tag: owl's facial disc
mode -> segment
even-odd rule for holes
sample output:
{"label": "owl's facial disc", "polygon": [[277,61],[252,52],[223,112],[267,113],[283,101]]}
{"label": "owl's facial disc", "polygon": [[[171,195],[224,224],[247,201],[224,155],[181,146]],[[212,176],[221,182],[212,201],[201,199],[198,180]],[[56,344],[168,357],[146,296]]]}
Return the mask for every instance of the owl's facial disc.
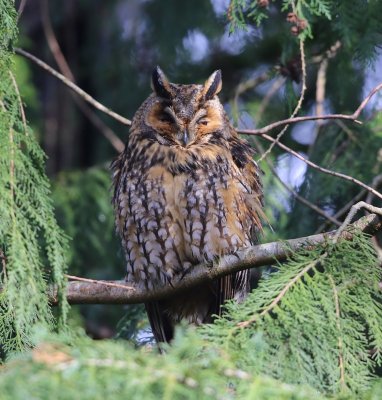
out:
{"label": "owl's facial disc", "polygon": [[223,110],[221,104],[216,96],[220,91],[222,86],[221,71],[217,70],[209,77],[203,85],[183,85],[170,83],[166,76],[158,66],[153,72],[152,77],[152,87],[156,97],[153,105],[146,117],[146,124],[153,128],[156,133],[158,142],[164,145],[178,145],[182,147],[189,147],[195,144],[199,144],[207,142],[213,133],[222,128],[224,123],[223,118]]}

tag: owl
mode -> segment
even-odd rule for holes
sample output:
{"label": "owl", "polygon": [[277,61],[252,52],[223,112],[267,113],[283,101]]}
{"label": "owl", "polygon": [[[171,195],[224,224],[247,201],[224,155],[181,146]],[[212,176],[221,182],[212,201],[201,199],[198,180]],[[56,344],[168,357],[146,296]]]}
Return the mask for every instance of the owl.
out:
{"label": "owl", "polygon": [[[211,263],[223,255],[232,254],[256,242],[261,229],[262,190],[258,167],[253,158],[253,152],[249,144],[240,138],[230,122],[217,95],[222,87],[222,78],[220,70],[214,72],[203,85],[171,83],[158,66],[152,73],[152,94],[147,98],[134,115],[127,144],[124,150],[112,164],[114,189],[113,202],[116,218],[116,226],[121,238],[127,264],[126,281],[149,291],[171,283],[174,278],[183,278],[198,263]],[[220,314],[222,304],[229,299],[243,300],[249,289],[249,271],[241,271],[161,300],[148,302],[145,306],[155,339],[159,342],[172,340],[175,325],[183,320],[196,325],[211,322],[214,316]]]}

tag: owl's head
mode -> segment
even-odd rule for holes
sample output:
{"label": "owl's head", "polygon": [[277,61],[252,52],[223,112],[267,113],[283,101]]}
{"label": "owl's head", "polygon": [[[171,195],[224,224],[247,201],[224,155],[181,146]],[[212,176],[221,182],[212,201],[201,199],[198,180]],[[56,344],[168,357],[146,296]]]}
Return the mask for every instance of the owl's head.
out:
{"label": "owl's head", "polygon": [[164,145],[186,147],[209,142],[216,134],[222,135],[227,122],[223,108],[217,96],[222,87],[222,79],[220,70],[215,71],[206,81],[203,85],[195,84],[186,85],[171,83],[160,68],[156,67],[153,72],[151,81],[153,93],[145,103],[139,117],[140,121],[155,134],[155,140]]}

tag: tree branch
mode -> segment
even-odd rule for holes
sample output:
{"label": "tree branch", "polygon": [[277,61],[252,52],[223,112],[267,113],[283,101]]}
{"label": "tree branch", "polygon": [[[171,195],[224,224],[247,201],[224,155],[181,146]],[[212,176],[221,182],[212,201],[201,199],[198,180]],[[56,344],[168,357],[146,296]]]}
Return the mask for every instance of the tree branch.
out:
{"label": "tree branch", "polygon": [[[304,100],[306,89],[307,89],[306,84],[306,67],[305,56],[304,43],[303,39],[299,39],[300,54],[301,62],[302,80],[302,84],[300,96],[296,106],[292,113],[290,119],[294,118],[297,115],[301,108]],[[260,156],[259,162],[266,158],[276,144],[278,144],[282,137],[288,129],[289,125],[290,124],[286,124],[276,137],[275,141],[270,144],[269,148]]]}
{"label": "tree branch", "polygon": [[261,135],[267,133],[280,126],[292,124],[305,121],[320,120],[328,120],[332,119],[349,120],[361,124],[363,123],[357,119],[367,104],[376,93],[382,89],[382,83],[381,83],[375,87],[362,102],[359,107],[355,110],[353,114],[349,115],[343,114],[330,114],[318,116],[306,116],[290,118],[283,120],[277,121],[262,128],[258,129],[241,129],[239,133],[250,135]]}
{"label": "tree branch", "polygon": [[[382,89],[382,82],[370,92],[355,111],[352,115],[340,114],[332,114],[317,116],[307,116],[290,118],[283,120],[277,121],[262,128],[258,129],[242,129],[237,131],[240,133],[250,135],[262,135],[269,132],[278,127],[305,121],[318,120],[327,120],[332,119],[349,120],[361,124],[363,123],[357,119],[370,100],[376,93]],[[15,53],[23,56],[29,59],[64,83],[80,96],[99,110],[107,114],[123,124],[127,125],[131,125],[131,121],[128,119],[114,112],[100,103],[64,76],[55,70],[38,58],[24,50],[19,48],[14,48]]]}
{"label": "tree branch", "polygon": [[[362,187],[382,200],[382,194],[373,188],[359,180],[348,175],[327,169],[320,166],[307,159],[297,152],[282,143],[278,142],[277,141],[276,145],[294,156],[304,162],[311,167],[321,172],[349,181],[358,185]],[[272,142],[276,142],[276,139],[266,134],[261,134],[260,136],[267,140]],[[242,129],[238,133],[243,133]]]}
{"label": "tree branch", "polygon": [[124,117],[111,110],[99,102],[64,76],[52,68],[47,64],[38,58],[26,51],[22,49],[18,48],[14,48],[15,53],[23,56],[29,59],[42,68],[58,79],[62,82],[95,108],[103,112],[125,125],[131,125],[131,121]]}
{"label": "tree branch", "polygon": [[[275,260],[283,261],[294,252],[303,249],[309,249],[335,237],[337,231],[294,239],[283,242],[275,242],[253,246],[241,251],[236,255],[225,256],[213,265],[200,264],[194,267],[185,277],[173,280],[171,285],[148,291],[137,288],[133,291],[128,289],[127,285],[122,281],[112,282],[119,286],[102,285],[92,282],[69,282],[67,289],[67,298],[70,304],[133,304],[162,299],[206,282],[210,282],[216,279],[235,272],[247,269],[273,264]],[[382,229],[382,221],[377,215],[371,214],[351,224],[348,228],[357,229],[370,234],[374,234]],[[353,235],[349,229],[341,233],[340,239],[352,240]],[[57,294],[54,288],[49,293],[52,304],[57,304]]]}
{"label": "tree branch", "polygon": [[[327,220],[326,222],[339,226],[341,225],[341,222],[327,213],[316,205],[312,203],[302,196],[292,187],[288,185],[281,179],[276,170],[272,162],[269,158],[265,158],[265,160],[268,165],[270,170],[274,176],[285,189],[298,201],[306,206],[310,208],[318,214],[325,218]],[[253,142],[254,140],[255,145],[261,154],[263,154],[264,150],[262,145],[259,141],[257,137],[253,137]],[[319,233],[321,232],[316,232]]]}
{"label": "tree branch", "polygon": [[[366,189],[364,189],[361,191],[353,198],[347,203],[339,210],[332,217],[336,219],[340,218],[348,212],[353,205],[357,203],[368,193]],[[382,182],[382,174],[375,176],[373,180],[369,186],[377,190],[380,184],[381,186]],[[315,233],[317,234],[322,232],[328,227],[329,221],[325,221],[316,231]],[[365,201],[365,202],[370,204],[371,203],[371,199],[368,195],[368,197]]]}

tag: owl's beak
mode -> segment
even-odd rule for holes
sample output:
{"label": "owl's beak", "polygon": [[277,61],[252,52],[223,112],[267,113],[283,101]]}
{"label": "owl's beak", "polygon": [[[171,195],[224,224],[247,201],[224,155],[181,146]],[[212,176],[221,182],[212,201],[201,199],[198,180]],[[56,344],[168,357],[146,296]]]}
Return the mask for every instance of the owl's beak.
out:
{"label": "owl's beak", "polygon": [[182,144],[182,145],[186,146],[189,143],[190,139],[189,133],[187,129],[185,129],[180,136],[180,140]]}

